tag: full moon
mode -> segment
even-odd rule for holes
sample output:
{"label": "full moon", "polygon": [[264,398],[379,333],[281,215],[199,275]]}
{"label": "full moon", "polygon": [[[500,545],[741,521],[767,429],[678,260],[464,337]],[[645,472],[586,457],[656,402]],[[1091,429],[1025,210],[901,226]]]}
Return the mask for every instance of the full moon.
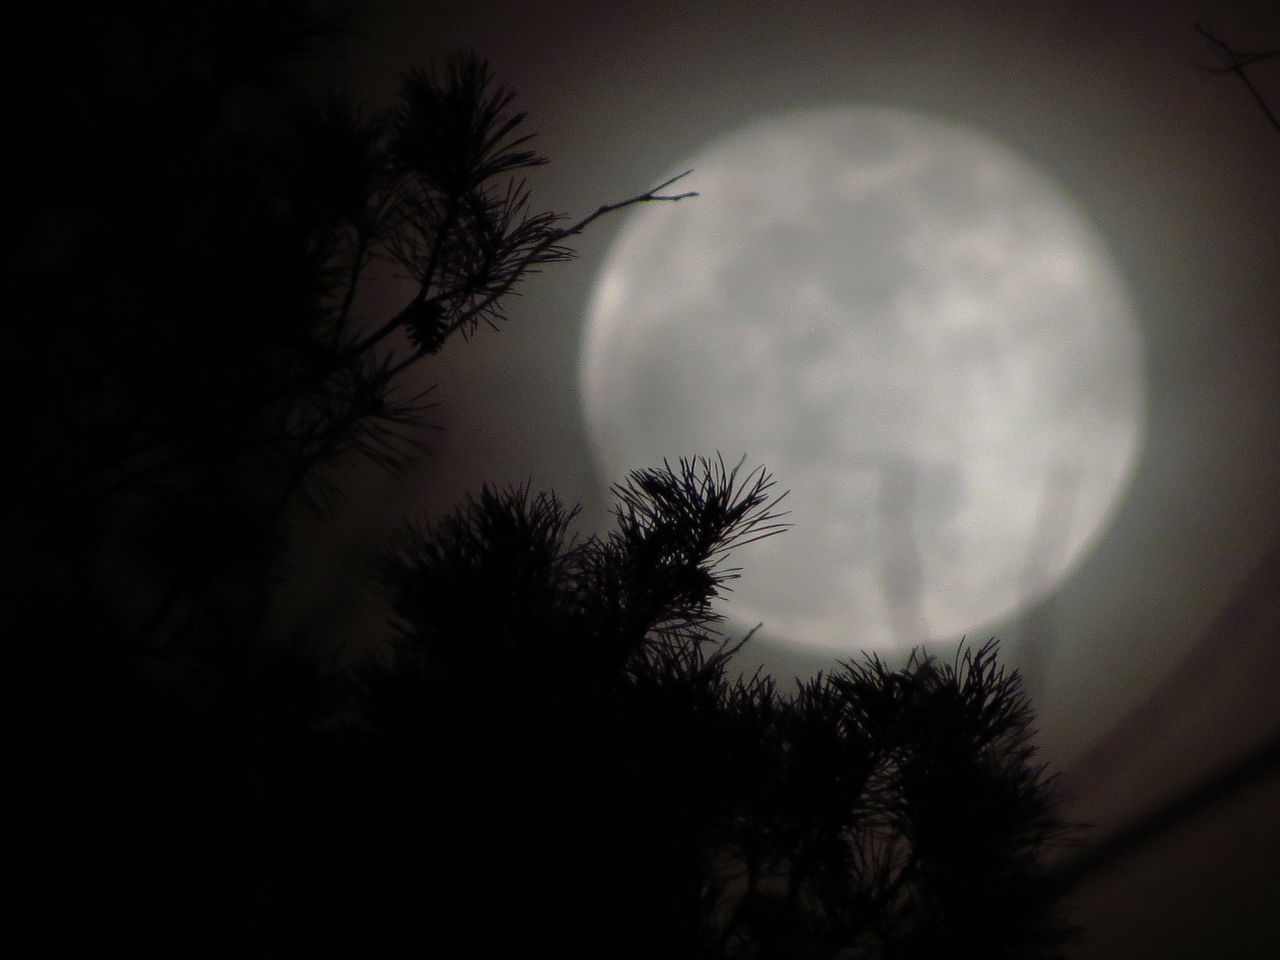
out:
{"label": "full moon", "polygon": [[1059,187],[1009,149],[966,128],[896,109],[850,106],[769,117],[711,143],[681,167],[695,170],[684,184],[700,198],[632,208],[592,290],[580,360],[585,412],[598,465],[609,479],[680,456],[711,455],[768,466],[788,495],[790,531],[746,548],[733,562],[744,570],[719,608],[734,624],[834,652],[889,651],[960,636],[996,622],[1052,589],[1097,539],[1123,490],[1141,441],[1143,398],[1141,347],[1128,294],[1095,231]]}

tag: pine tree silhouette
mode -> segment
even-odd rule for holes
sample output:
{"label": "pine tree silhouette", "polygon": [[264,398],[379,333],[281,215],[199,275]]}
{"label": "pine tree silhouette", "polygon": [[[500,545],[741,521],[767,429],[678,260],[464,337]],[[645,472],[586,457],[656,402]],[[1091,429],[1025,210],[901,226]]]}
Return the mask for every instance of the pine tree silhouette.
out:
{"label": "pine tree silhouette", "polygon": [[[919,656],[897,671],[873,659],[803,683],[787,697],[765,676],[739,678],[712,599],[733,587],[730,553],[783,529],[773,480],[765,471],[697,457],[633,474],[618,486],[614,531],[577,539],[573,512],[548,493],[485,489],[449,516],[407,526],[375,564],[394,636],[353,666],[320,654],[305,633],[276,635],[264,613],[298,509],[324,511],[339,494],[332,468],[355,457],[402,470],[417,452],[430,395],[405,390],[406,374],[454,339],[505,322],[505,299],[530,271],[570,258],[569,242],[601,216],[633,204],[683,199],[667,183],[571,222],[533,206],[522,176],[540,163],[511,95],[473,55],[407,74],[395,108],[371,111],[348,97],[302,95],[289,64],[333,44],[344,24],[302,3],[208,0],[193,4],[108,6],[74,18],[52,4],[22,12],[21,36],[67,55],[38,74],[19,110],[21,191],[6,202],[4,381],[20,490],[8,498],[4,660],[15,839],[7,860],[21,890],[12,939],[56,952],[108,947],[143,956],[398,957],[445,949],[484,955],[539,948],[588,957],[922,956],[940,952],[1046,956],[1062,936],[1039,857],[1062,830],[1029,743],[1030,712],[1016,678],[997,668],[994,645],[962,651],[950,665]],[[406,277],[409,301],[389,318],[364,315],[359,294],[379,268]]]}
{"label": "pine tree silhouette", "polygon": [[[940,951],[997,956],[1051,956],[1071,932],[1054,911],[1058,892],[1040,859],[1067,831],[1055,814],[1050,782],[1033,760],[1030,711],[1017,676],[997,667],[995,643],[960,651],[952,664],[917,655],[900,671],[873,659],[800,684],[795,696],[783,697],[768,678],[732,679],[730,664],[738,646],[722,635],[710,601],[732,585],[727,551],[782,530],[769,476],[696,459],[637,473],[617,489],[616,530],[607,537],[573,540],[567,533],[572,512],[525,489],[486,491],[437,525],[408,527],[378,567],[400,637],[390,657],[364,665],[363,700],[368,736],[404,752],[391,768],[421,772],[399,786],[422,821],[444,825],[460,845],[441,848],[434,832],[423,836],[440,876],[466,879],[434,902],[450,938],[483,928],[492,903],[473,901],[473,891],[513,882],[500,930],[487,929],[484,951],[511,951],[531,942],[553,943],[568,956],[830,957],[845,949],[871,956],[934,956]],[[393,887],[408,874],[391,870]]]}

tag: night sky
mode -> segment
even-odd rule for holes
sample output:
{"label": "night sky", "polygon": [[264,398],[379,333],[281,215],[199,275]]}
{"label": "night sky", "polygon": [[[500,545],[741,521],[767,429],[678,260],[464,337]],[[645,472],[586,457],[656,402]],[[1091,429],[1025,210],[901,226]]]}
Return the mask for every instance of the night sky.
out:
{"label": "night sky", "polygon": [[[860,103],[899,106],[964,124],[1008,146],[1057,182],[1102,235],[1134,298],[1144,345],[1147,419],[1140,461],[1108,530],[1050,598],[1005,623],[973,625],[975,635],[996,634],[1013,662],[1025,668],[1037,707],[1045,759],[1062,771],[1069,817],[1093,823],[1095,840],[1278,734],[1280,604],[1280,446],[1280,291],[1275,282],[1280,261],[1280,139],[1239,81],[1198,68],[1219,62],[1193,25],[1199,21],[1244,49],[1280,46],[1280,17],[1261,2],[1165,2],[596,4],[588,2],[417,4],[402,2],[361,4],[361,32],[342,61],[341,80],[377,104],[389,102],[403,68],[470,47],[489,59],[496,75],[516,90],[549,164],[531,179],[535,205],[576,217],[652,186],[683,158],[760,116],[800,108]],[[291,569],[309,598],[322,582],[334,633],[355,633],[378,617],[357,603],[359,560],[383,532],[420,508],[436,515],[482,484],[528,483],[582,505],[585,531],[606,523],[609,482],[593,465],[577,383],[579,342],[592,284],[622,217],[600,221],[576,245],[580,258],[525,281],[504,329],[452,344],[421,375],[437,387],[431,452],[403,482],[360,469],[343,512],[311,538]],[[1090,939],[1075,956],[1262,956],[1280,933],[1273,907],[1280,895],[1280,778],[1270,772],[1090,877],[1077,896]],[[830,663],[767,631],[744,653],[781,677],[812,674]],[[365,305],[371,312],[395,309],[406,290],[388,276]],[[1280,71],[1260,63],[1257,77],[1280,103]],[[706,190],[692,203],[715,204]]]}

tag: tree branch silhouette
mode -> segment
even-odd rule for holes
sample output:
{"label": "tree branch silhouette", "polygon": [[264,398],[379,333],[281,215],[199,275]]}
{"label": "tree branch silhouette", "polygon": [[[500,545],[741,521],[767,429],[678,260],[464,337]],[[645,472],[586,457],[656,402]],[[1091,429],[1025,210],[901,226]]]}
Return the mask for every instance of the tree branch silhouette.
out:
{"label": "tree branch silhouette", "polygon": [[1194,28],[1220,55],[1225,62],[1223,66],[1206,68],[1211,72],[1220,74],[1231,73],[1239,79],[1256,103],[1272,128],[1280,132],[1280,118],[1274,111],[1246,68],[1267,60],[1280,57],[1280,50],[1268,50],[1252,52],[1239,51],[1215,33],[1200,23],[1195,23]]}
{"label": "tree branch silhouette", "polygon": [[[521,173],[547,162],[533,150],[512,92],[495,84],[483,59],[463,54],[438,71],[409,71],[394,111],[372,112],[345,95],[303,96],[288,81],[288,58],[323,41],[334,22],[305,16],[250,51],[241,50],[231,23],[257,0],[139,22],[104,14],[105,31],[137,35],[104,54],[100,74],[131,79],[104,83],[85,99],[98,109],[91,122],[102,129],[98,183],[49,200],[52,210],[66,209],[87,245],[51,270],[9,269],[23,309],[15,318],[11,357],[27,357],[28,369],[14,369],[8,384],[41,384],[14,390],[14,414],[30,431],[46,486],[32,488],[32,503],[82,502],[102,534],[71,537],[74,542],[106,541],[119,554],[122,518],[150,512],[158,535],[134,557],[152,556],[139,575],[158,584],[138,592],[135,642],[147,648],[176,637],[171,615],[189,602],[226,594],[203,584],[228,572],[208,559],[215,554],[266,577],[287,518],[297,504],[322,513],[340,497],[332,469],[355,456],[398,472],[423,450],[430,391],[404,388],[409,371],[453,336],[502,320],[502,301],[524,277],[573,255],[566,242],[600,216],[640,203],[682,199],[657,188],[600,208],[566,228],[557,213],[535,211]],[[176,544],[166,512],[255,514],[262,531],[240,544]],[[358,292],[379,264],[405,268],[419,286],[411,305],[373,328],[359,309]],[[119,573],[78,562],[99,589],[117,590]],[[408,354],[388,347],[392,333],[408,339]],[[75,161],[58,155],[44,165],[64,168]],[[61,115],[52,108],[33,122],[48,124]],[[214,523],[202,525],[200,536],[220,536]],[[174,118],[173,129],[156,126],[156,116]]]}
{"label": "tree branch silhouette", "polygon": [[[573,929],[557,922],[554,936],[570,954],[592,947],[610,956],[829,957],[848,949],[870,956],[935,956],[940,949],[1012,956],[1051,956],[1073,933],[1055,912],[1058,893],[1041,858],[1070,831],[1055,815],[1052,781],[1034,761],[1030,712],[1018,675],[997,666],[995,642],[960,650],[951,664],[916,655],[899,671],[874,658],[800,684],[795,696],[782,697],[767,677],[731,680],[727,671],[738,644],[717,635],[722,619],[710,605],[737,573],[725,564],[728,551],[781,532],[783,525],[769,475],[714,460],[688,460],[633,474],[616,488],[615,530],[579,541],[567,534],[573,514],[548,495],[487,489],[438,523],[408,526],[377,567],[399,637],[393,655],[366,662],[362,672],[367,727],[377,741],[400,744],[406,758],[429,756],[450,797],[414,793],[428,820],[457,824],[468,841],[449,854],[444,871],[483,884],[484,870],[467,864],[552,857],[562,877],[609,877],[607,887],[574,886]],[[511,792],[537,800],[538,833],[519,840],[485,834]],[[544,922],[564,889],[526,890],[516,929]],[[445,913],[468,917],[466,905],[452,901]]]}

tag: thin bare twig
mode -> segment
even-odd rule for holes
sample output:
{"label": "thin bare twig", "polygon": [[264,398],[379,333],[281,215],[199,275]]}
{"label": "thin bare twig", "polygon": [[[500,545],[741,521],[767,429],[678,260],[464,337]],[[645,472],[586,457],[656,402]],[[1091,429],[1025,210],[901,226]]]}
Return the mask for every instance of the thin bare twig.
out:
{"label": "thin bare twig", "polygon": [[1280,133],[1280,120],[1245,69],[1245,67],[1260,61],[1280,56],[1280,49],[1245,53],[1236,50],[1229,44],[1200,23],[1195,23],[1195,30],[1218,50],[1228,61],[1226,66],[1207,69],[1216,74],[1233,73],[1239,78],[1260,108],[1272,127]]}
{"label": "thin bare twig", "polygon": [[616,203],[603,205],[591,214],[569,227],[561,231],[548,244],[579,234],[592,222],[604,215],[636,204],[655,201],[665,201],[674,202],[698,195],[697,191],[687,191],[679,194],[663,195],[660,192],[690,174],[693,170],[687,170],[672,177],[646,192]]}
{"label": "thin bare twig", "polygon": [[[444,339],[467,325],[473,318],[483,315],[488,308],[511,292],[512,287],[529,272],[534,265],[540,262],[542,257],[567,238],[581,234],[594,221],[610,213],[638,204],[652,202],[674,202],[699,195],[695,190],[674,194],[662,194],[665,189],[688,175],[693,170],[687,170],[646,191],[616,203],[602,205],[593,212],[566,228],[552,232],[531,248],[511,271],[507,280],[451,323]],[[393,377],[426,355],[430,350],[420,348],[390,368]],[[390,333],[390,328],[378,331],[379,337]],[[374,339],[361,343],[361,348],[371,346]],[[399,320],[399,315],[388,327],[393,329]]]}

